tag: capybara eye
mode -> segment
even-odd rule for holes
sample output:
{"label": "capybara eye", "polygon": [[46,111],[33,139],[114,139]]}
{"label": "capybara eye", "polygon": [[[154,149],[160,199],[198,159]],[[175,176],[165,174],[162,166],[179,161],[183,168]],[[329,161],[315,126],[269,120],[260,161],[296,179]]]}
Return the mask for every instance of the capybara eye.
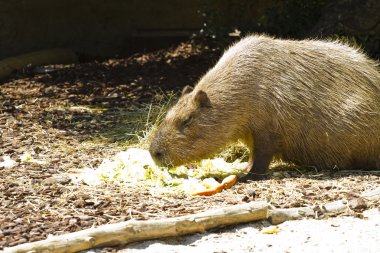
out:
{"label": "capybara eye", "polygon": [[181,126],[183,129],[189,126],[191,123],[193,119],[193,117],[191,114],[187,119],[183,121]]}

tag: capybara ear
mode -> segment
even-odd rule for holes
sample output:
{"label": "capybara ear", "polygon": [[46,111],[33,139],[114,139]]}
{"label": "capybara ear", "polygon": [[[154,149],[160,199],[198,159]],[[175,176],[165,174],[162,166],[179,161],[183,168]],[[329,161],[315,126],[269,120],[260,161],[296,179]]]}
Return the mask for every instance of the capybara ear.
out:
{"label": "capybara ear", "polygon": [[196,94],[194,99],[195,101],[199,107],[211,107],[211,102],[209,98],[208,97],[207,93],[201,90],[199,90]]}
{"label": "capybara ear", "polygon": [[187,85],[183,88],[181,96],[183,96],[189,93],[193,90],[193,87],[192,87],[188,85]]}

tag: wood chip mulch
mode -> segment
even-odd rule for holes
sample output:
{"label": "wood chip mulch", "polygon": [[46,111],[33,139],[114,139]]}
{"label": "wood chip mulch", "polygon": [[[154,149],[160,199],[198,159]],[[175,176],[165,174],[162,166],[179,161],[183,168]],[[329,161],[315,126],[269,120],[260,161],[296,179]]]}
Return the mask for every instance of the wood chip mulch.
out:
{"label": "wood chip mulch", "polygon": [[[380,186],[380,171],[316,171],[311,168],[286,168],[278,166],[272,170],[272,179],[259,182],[239,183],[230,189],[209,197],[195,197],[162,195],[137,186],[121,187],[114,185],[95,187],[84,185],[73,185],[67,178],[60,176],[70,168],[97,167],[104,158],[110,157],[124,149],[130,133],[122,135],[112,134],[112,128],[120,128],[125,116],[123,112],[134,110],[144,103],[156,103],[163,94],[180,91],[185,85],[193,85],[215,62],[221,53],[190,42],[152,53],[140,53],[125,59],[110,59],[65,66],[50,66],[46,74],[31,67],[14,74],[10,79],[0,85],[0,157],[8,156],[17,162],[13,168],[0,167],[0,249],[24,243],[45,239],[49,234],[56,235],[80,230],[94,226],[133,219],[143,220],[184,215],[220,207],[252,201],[264,200],[282,208],[319,205],[343,198],[350,201],[350,212],[340,215],[354,215],[359,217],[362,211],[374,207],[379,208],[379,203],[359,198],[360,193]],[[45,163],[41,164],[22,161],[20,155],[30,152],[32,157]],[[91,106],[102,109],[95,112],[85,110],[80,106]]]}

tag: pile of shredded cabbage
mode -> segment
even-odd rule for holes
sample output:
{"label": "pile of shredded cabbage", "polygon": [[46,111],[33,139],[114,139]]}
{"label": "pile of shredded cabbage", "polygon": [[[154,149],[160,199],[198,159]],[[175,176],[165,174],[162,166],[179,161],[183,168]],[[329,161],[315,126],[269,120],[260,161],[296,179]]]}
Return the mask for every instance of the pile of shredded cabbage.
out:
{"label": "pile of shredded cabbage", "polygon": [[190,166],[181,166],[173,168],[159,167],[155,165],[148,151],[143,149],[132,148],[119,153],[111,159],[105,159],[98,168],[92,169],[89,168],[77,170],[73,173],[68,173],[74,182],[83,183],[90,185],[109,184],[118,184],[122,185],[129,184],[135,184],[141,186],[146,186],[156,190],[189,193],[190,194],[197,191],[201,191],[216,187],[222,179],[230,175],[239,175],[243,173],[247,163],[237,160],[232,163],[225,162],[223,158],[219,158],[203,160]]}

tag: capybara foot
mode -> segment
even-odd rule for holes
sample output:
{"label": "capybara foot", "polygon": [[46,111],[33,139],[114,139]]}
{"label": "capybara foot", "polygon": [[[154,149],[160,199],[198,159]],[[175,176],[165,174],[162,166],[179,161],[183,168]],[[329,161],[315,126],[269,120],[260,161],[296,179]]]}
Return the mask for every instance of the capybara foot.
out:
{"label": "capybara foot", "polygon": [[252,172],[249,172],[249,173],[245,175],[238,179],[240,180],[237,180],[241,182],[256,181],[267,180],[269,178],[269,174],[256,174]]}

